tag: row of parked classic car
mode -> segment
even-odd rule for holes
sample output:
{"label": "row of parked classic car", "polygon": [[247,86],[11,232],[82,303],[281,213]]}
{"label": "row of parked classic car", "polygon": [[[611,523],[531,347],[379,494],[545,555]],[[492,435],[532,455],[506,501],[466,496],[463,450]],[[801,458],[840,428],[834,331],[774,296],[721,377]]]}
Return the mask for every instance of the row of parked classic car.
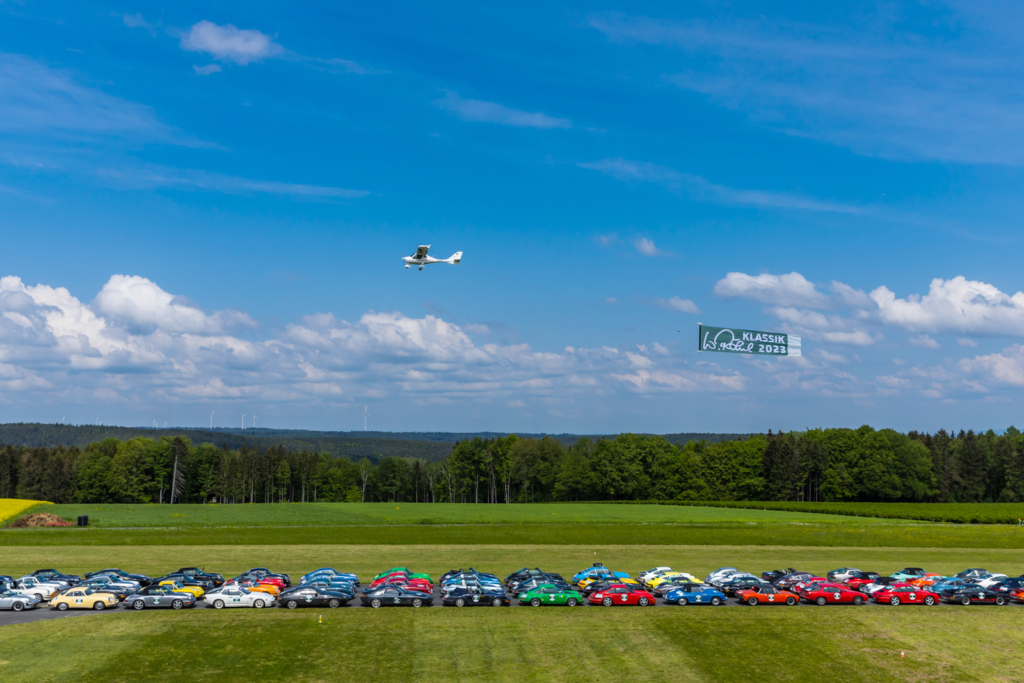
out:
{"label": "row of parked classic car", "polygon": [[165,608],[178,609],[197,606],[200,601],[212,609],[236,607],[341,607],[358,598],[363,606],[433,606],[436,592],[443,606],[507,606],[513,602],[536,607],[548,605],[655,605],[660,598],[665,605],[723,605],[730,599],[745,605],[848,604],[861,605],[868,601],[893,605],[950,603],[966,605],[1024,603],[1024,576],[1013,578],[974,567],[948,577],[911,566],[888,575],[847,567],[828,572],[826,576],[791,569],[767,571],[757,575],[726,566],[702,578],[667,567],[656,567],[633,576],[596,563],[567,580],[559,574],[536,569],[520,569],[503,579],[472,569],[447,571],[435,585],[429,575],[398,566],[376,575],[364,589],[357,575],[323,567],[304,575],[293,585],[291,577],[259,566],[229,579],[198,567],[184,567],[158,578],[111,568],[76,576],[45,568],[19,578],[0,575],[0,609],[31,610],[45,603],[52,609],[107,609],[121,605],[129,609]]}

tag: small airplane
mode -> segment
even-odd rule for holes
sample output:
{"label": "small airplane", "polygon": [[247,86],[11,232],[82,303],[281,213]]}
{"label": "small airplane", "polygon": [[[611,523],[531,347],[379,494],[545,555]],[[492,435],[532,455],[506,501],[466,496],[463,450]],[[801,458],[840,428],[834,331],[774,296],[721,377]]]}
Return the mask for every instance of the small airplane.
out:
{"label": "small airplane", "polygon": [[458,264],[461,260],[463,252],[459,251],[447,259],[438,259],[428,256],[428,251],[431,245],[420,245],[417,249],[414,255],[403,257],[405,264],[405,268],[409,269],[411,265],[417,265],[419,270],[422,271],[425,265],[439,263]]}

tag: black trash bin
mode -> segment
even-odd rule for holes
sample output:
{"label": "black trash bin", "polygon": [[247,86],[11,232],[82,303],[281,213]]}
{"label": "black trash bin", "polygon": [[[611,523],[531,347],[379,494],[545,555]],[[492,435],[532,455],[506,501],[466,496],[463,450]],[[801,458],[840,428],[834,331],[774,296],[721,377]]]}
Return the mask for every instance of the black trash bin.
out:
{"label": "black trash bin", "polygon": [[89,519],[88,515],[79,515],[77,521],[77,526],[81,527],[85,527],[89,525]]}

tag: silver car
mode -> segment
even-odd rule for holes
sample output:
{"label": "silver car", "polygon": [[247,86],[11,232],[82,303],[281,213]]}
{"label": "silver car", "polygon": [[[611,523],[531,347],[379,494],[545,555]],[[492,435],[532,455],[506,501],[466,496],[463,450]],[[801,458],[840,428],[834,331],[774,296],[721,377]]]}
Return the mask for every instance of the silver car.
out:
{"label": "silver car", "polygon": [[0,609],[7,609],[19,612],[25,609],[33,609],[42,602],[37,596],[20,594],[3,588],[0,592]]}

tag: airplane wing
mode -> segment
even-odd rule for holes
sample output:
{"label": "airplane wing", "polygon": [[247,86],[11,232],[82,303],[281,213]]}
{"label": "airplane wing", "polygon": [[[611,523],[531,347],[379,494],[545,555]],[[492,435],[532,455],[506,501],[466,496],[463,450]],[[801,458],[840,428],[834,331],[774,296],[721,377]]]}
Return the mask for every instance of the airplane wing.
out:
{"label": "airplane wing", "polygon": [[430,245],[422,245],[418,247],[418,248],[415,254],[415,258],[421,259],[426,257],[430,247]]}

